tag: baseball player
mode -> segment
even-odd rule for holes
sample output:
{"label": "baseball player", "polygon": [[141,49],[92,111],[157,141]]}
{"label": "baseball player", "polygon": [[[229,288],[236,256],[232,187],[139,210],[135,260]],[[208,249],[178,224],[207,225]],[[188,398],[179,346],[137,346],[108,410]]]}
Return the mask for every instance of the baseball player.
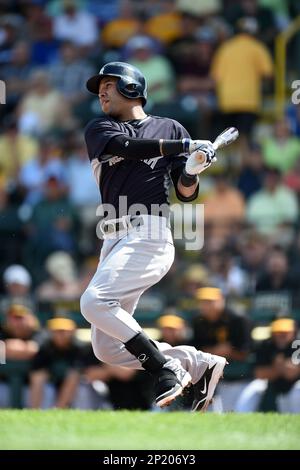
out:
{"label": "baseball player", "polygon": [[167,212],[154,210],[159,206],[168,206],[168,195],[170,184],[174,184],[178,199],[187,202],[196,199],[198,192],[198,175],[209,166],[216,157],[211,141],[192,140],[184,127],[172,119],[148,115],[142,110],[147,100],[147,87],[145,78],[138,69],[129,64],[120,62],[110,62],[103,66],[98,74],[87,80],[87,89],[98,96],[104,116],[93,120],[86,126],[85,137],[92,168],[98,184],[107,216],[103,217],[99,227],[104,239],[98,269],[81,298],[81,310],[83,315],[91,324],[93,349],[97,358],[104,362],[134,369],[144,369],[153,375],[155,383],[155,400],[159,407],[168,406],[188,385],[193,384],[194,392],[193,410],[205,410],[210,401],[226,363],[225,358],[198,351],[190,346],[172,346],[152,341],[133,317],[134,310],[142,293],[162,278],[168,271],[174,261],[174,247]]}

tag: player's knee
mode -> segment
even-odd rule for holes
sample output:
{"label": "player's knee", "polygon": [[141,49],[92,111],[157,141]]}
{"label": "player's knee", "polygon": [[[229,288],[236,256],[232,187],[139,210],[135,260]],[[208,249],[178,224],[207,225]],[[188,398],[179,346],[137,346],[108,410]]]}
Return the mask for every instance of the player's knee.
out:
{"label": "player's knee", "polygon": [[107,300],[108,296],[104,297],[105,296],[99,294],[96,288],[92,287],[88,287],[82,295],[80,301],[80,306],[82,314],[90,323],[93,323],[96,315],[99,320],[99,314],[106,313],[110,312],[110,309],[114,307],[119,307],[120,305],[119,301],[115,300]]}
{"label": "player's knee", "polygon": [[80,299],[80,306],[82,315],[91,323],[94,315],[95,315],[95,308],[97,304],[98,310],[99,308],[99,303],[101,306],[101,302],[99,302],[99,298],[97,294],[97,290],[96,289],[92,287],[88,287],[82,295]]}

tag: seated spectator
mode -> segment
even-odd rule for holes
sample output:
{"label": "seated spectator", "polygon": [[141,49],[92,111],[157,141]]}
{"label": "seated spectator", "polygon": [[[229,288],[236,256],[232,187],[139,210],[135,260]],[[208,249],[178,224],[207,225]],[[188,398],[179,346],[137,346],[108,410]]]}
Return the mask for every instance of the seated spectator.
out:
{"label": "seated spectator", "polygon": [[300,139],[297,137],[292,135],[288,120],[287,119],[283,119],[276,122],[274,126],[274,135],[264,140],[262,144],[263,159],[267,166],[278,169],[282,173],[286,173],[292,169],[300,156]]}
{"label": "seated spectator", "polygon": [[32,66],[30,58],[31,52],[29,42],[21,41],[15,44],[13,49],[10,63],[3,67],[1,77],[6,82],[7,104],[13,108],[16,106],[23,93],[26,91],[33,66]]}
{"label": "seated spectator", "polygon": [[182,317],[178,315],[175,309],[167,309],[163,314],[163,315],[159,317],[157,321],[157,325],[160,333],[158,341],[161,342],[167,343],[172,346],[176,346],[184,344],[187,344],[187,340],[188,336],[187,326],[185,321]]}
{"label": "seated spectator", "polygon": [[37,298],[38,301],[43,302],[78,299],[82,292],[77,278],[74,260],[72,258],[68,253],[58,251],[51,254],[45,261],[46,270],[50,278],[42,283],[38,288],[36,292]]}
{"label": "seated spectator", "polygon": [[170,101],[174,95],[175,91],[175,76],[170,63],[166,57],[157,51],[157,46],[154,40],[147,36],[141,36],[133,36],[126,44],[125,53],[129,62],[139,69],[147,79],[149,95],[154,104]]}
{"label": "seated spectator", "polygon": [[255,227],[258,232],[271,236],[275,236],[277,231],[281,228],[287,227],[288,228],[297,221],[299,209],[296,196],[292,191],[281,184],[281,177],[278,169],[270,168],[266,168],[264,179],[263,188],[249,198],[247,205],[247,220]]}
{"label": "seated spectator", "polygon": [[23,226],[19,206],[13,199],[13,195],[8,190],[7,186],[3,184],[0,176],[0,273],[9,265],[19,262],[22,256],[22,243],[24,239]]}
{"label": "seated spectator", "polygon": [[192,315],[197,311],[198,303],[195,297],[196,291],[201,287],[203,287],[208,284],[209,280],[209,272],[207,268],[203,265],[194,263],[189,265],[183,272],[178,281],[178,288],[173,295],[175,294],[176,305],[179,311],[184,311]]}
{"label": "seated spectator", "polygon": [[25,192],[25,202],[33,206],[40,202],[43,197],[43,193],[45,185],[50,176],[54,175],[58,178],[62,180],[66,179],[66,174],[64,166],[60,158],[60,142],[51,135],[43,135],[38,138],[39,146],[36,152],[29,161],[28,161],[20,168],[19,183],[22,188]]}
{"label": "seated spectator", "polygon": [[237,364],[241,364],[247,359],[250,345],[250,332],[248,320],[225,306],[225,299],[220,289],[212,287],[207,287],[198,289],[196,296],[199,303],[199,314],[193,319],[193,345],[198,349],[222,356],[225,356],[231,365],[226,367],[225,376],[224,380],[218,385],[218,393],[221,398],[223,411],[230,411],[234,409],[237,398],[247,383],[247,377],[242,376],[238,373],[234,374],[234,369],[228,377],[229,369]]}
{"label": "seated spectator", "polygon": [[120,5],[120,9],[118,17],[113,19],[105,24],[102,30],[101,34],[101,38],[104,45],[107,49],[117,49],[123,47],[130,38],[134,36],[140,32],[142,28],[142,24],[136,14],[130,1],[122,1]]}
{"label": "seated spectator", "polygon": [[171,43],[177,39],[181,37],[182,33],[181,22],[181,16],[176,7],[175,3],[172,1],[164,1],[160,6],[160,10],[155,12],[149,17],[145,23],[144,27],[145,31],[148,35],[153,37],[165,44]]}
{"label": "seated spectator", "polygon": [[6,268],[3,274],[3,282],[5,290],[4,295],[1,300],[0,307],[0,313],[4,313],[12,304],[18,304],[26,306],[30,309],[34,309],[34,301],[30,291],[32,282],[31,276],[27,269],[23,266],[14,264]]}
{"label": "seated spectator", "polygon": [[194,42],[185,52],[185,54],[176,58],[176,67],[178,75],[177,87],[180,94],[185,95],[190,95],[196,97],[200,106],[211,109],[215,106],[215,100],[213,92],[214,84],[212,79],[210,76],[210,69],[216,41],[216,36],[213,30],[208,27],[203,27],[198,29],[194,35]]}
{"label": "seated spectator", "polygon": [[53,29],[54,37],[59,40],[62,41],[68,40],[79,46],[86,47],[90,47],[94,45],[98,38],[98,25],[95,17],[86,11],[80,10],[76,0],[62,0],[63,12],[55,17],[53,21]]}
{"label": "seated spectator", "polygon": [[0,137],[0,163],[1,175],[8,183],[16,183],[22,166],[36,155],[38,146],[36,140],[28,135],[24,135],[18,132],[17,121],[12,115],[8,115],[3,123],[2,130]]}
{"label": "seated spectator", "polygon": [[50,86],[48,74],[42,70],[35,70],[31,76],[30,81],[30,86],[27,92],[23,96],[18,108],[19,122],[19,128],[22,133],[32,135],[38,135],[49,131],[54,128],[65,129],[72,124],[69,107],[66,101],[61,93]]}
{"label": "seated spectator", "polygon": [[214,238],[223,239],[238,229],[244,221],[245,211],[245,205],[243,197],[239,190],[238,190],[231,185],[225,175],[219,174],[221,175],[215,176],[215,188],[203,199],[204,205],[205,228],[210,237]]}
{"label": "seated spectator", "polygon": [[[24,361],[24,365],[29,364],[29,361],[32,360],[39,350],[39,323],[37,319],[29,309],[23,305],[13,304],[8,308],[4,321],[0,329],[0,340],[5,342],[6,363],[10,363],[14,361]],[[7,373],[5,363],[0,370],[0,408],[7,408],[11,405],[10,400],[10,380],[9,373]],[[22,380],[25,386],[28,380],[28,376],[25,370],[22,375]],[[22,394],[23,406],[25,401],[25,388],[23,388]]]}
{"label": "seated spectator", "polygon": [[209,250],[206,256],[206,264],[210,274],[210,280],[216,287],[220,288],[225,296],[243,296],[245,293],[247,282],[247,276],[245,272],[237,263],[233,254],[228,247],[221,250]]}
{"label": "seated spectator", "polygon": [[243,412],[253,412],[259,410],[263,400],[269,396],[269,402],[274,401],[273,406],[268,405],[267,409],[277,410],[282,413],[300,413],[300,368],[299,364],[295,364],[292,359],[295,348],[293,348],[293,343],[296,338],[297,330],[295,320],[288,318],[279,318],[271,324],[271,338],[263,341],[257,347],[254,373],[255,379],[243,391],[236,405],[236,411]]}
{"label": "seated spectator", "polygon": [[241,192],[246,200],[261,189],[263,184],[264,168],[262,155],[261,148],[258,144],[253,144],[249,146],[249,151],[247,152],[245,161],[238,176],[237,187]]}
{"label": "seated spectator", "polygon": [[256,288],[257,280],[260,277],[264,270],[265,264],[268,254],[268,246],[267,239],[263,236],[255,232],[244,232],[243,238],[238,241],[238,247],[241,257],[241,266],[247,274],[247,294],[253,294]]}
{"label": "seated spectator", "polygon": [[67,408],[72,405],[75,398],[80,378],[80,372],[82,365],[82,357],[83,345],[75,339],[76,324],[68,318],[54,318],[48,322],[47,326],[50,332],[50,338],[42,344],[38,353],[34,358],[30,375],[30,383],[29,404],[31,408]]}
{"label": "seated spectator", "polygon": [[77,221],[77,217],[73,206],[68,200],[65,194],[65,183],[56,175],[49,175],[45,185],[45,196],[34,208],[27,227],[28,239],[26,250],[27,262],[31,266],[38,270],[35,275],[41,274],[41,270],[44,261],[49,254],[55,251],[63,251],[72,252],[75,248],[75,236]]}
{"label": "seated spectator", "polygon": [[88,78],[93,75],[94,71],[87,61],[80,58],[79,49],[71,42],[65,41],[60,48],[60,55],[58,61],[51,65],[49,69],[49,74],[53,87],[60,92],[71,106],[79,103],[88,98],[88,94],[85,88],[85,84]]}
{"label": "seated spectator", "polygon": [[298,273],[292,273],[290,269],[288,257],[285,251],[280,247],[274,247],[269,252],[266,261],[264,273],[257,279],[256,292],[261,291],[273,292],[284,291],[288,291],[296,293],[299,287]]}

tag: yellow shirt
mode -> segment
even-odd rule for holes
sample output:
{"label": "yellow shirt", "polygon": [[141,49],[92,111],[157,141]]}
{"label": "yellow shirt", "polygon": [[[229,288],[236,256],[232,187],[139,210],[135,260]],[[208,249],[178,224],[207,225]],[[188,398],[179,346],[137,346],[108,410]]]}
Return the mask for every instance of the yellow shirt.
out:
{"label": "yellow shirt", "polygon": [[140,30],[141,24],[135,19],[124,19],[120,18],[107,23],[104,27],[102,31],[102,41],[106,47],[121,47],[127,42],[129,38],[137,34]]}
{"label": "yellow shirt", "polygon": [[261,78],[272,76],[273,70],[273,66],[272,59],[266,47],[261,42],[250,36],[245,34],[239,34],[220,47],[216,54],[212,64],[211,74],[216,83],[220,110],[224,112],[259,112],[261,105]]}
{"label": "yellow shirt", "polygon": [[180,15],[176,12],[168,12],[170,13],[165,13],[149,18],[145,24],[145,32],[151,36],[152,36],[164,43],[167,44],[181,37],[182,36],[181,19]]}
{"label": "yellow shirt", "polygon": [[9,139],[5,134],[0,137],[0,174],[4,176],[7,179],[14,179],[17,175],[15,174],[17,166],[21,167],[28,161],[36,156],[38,149],[37,142],[33,139],[31,137],[19,134],[13,140]]}

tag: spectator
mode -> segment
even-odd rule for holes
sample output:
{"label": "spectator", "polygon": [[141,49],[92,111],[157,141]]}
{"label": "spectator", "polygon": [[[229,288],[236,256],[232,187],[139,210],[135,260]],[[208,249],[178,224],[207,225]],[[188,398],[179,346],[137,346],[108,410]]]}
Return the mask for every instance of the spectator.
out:
{"label": "spectator", "polygon": [[262,188],[264,171],[263,160],[261,148],[258,144],[251,144],[247,153],[245,161],[242,167],[238,178],[237,185],[238,188],[241,192],[246,200]]}
{"label": "spectator", "polygon": [[178,315],[174,309],[167,309],[162,316],[161,315],[157,321],[157,324],[159,328],[160,334],[158,341],[170,344],[172,346],[177,346],[183,344],[187,344],[187,339],[188,335],[187,326],[184,319]]}
{"label": "spectator", "polygon": [[251,232],[244,232],[243,238],[238,241],[238,246],[241,257],[241,266],[246,273],[247,277],[247,294],[253,294],[256,289],[257,280],[261,275],[263,273],[265,264],[268,254],[268,246],[267,239],[262,235],[258,233],[249,231]]}
{"label": "spectator", "polygon": [[65,183],[55,175],[49,177],[45,185],[45,196],[34,208],[30,219],[27,226],[28,240],[26,248],[26,258],[27,262],[32,268],[37,279],[43,274],[43,265],[46,258],[49,254],[55,251],[64,251],[71,252],[76,250],[75,237],[77,222],[77,216],[73,206],[68,200],[65,194]]}
{"label": "spectator", "polygon": [[18,179],[19,173],[23,165],[35,156],[37,151],[37,141],[28,135],[24,135],[18,132],[17,121],[12,115],[8,115],[3,123],[2,129],[2,133],[0,136],[0,160],[1,174],[7,182],[15,184]]}
{"label": "spectator", "polygon": [[288,121],[285,119],[277,121],[274,127],[274,136],[269,138],[265,139],[262,146],[264,162],[269,166],[277,169],[282,173],[287,173],[293,167],[300,156],[300,139],[292,135],[291,132]]}
{"label": "spectator", "polygon": [[183,272],[178,281],[178,288],[175,293],[169,294],[168,299],[173,296],[175,297],[176,305],[179,311],[183,311],[189,315],[193,315],[197,310],[198,303],[195,297],[196,291],[201,287],[203,287],[209,283],[209,273],[208,268],[201,264],[193,263],[188,266]]}
{"label": "spectator", "polygon": [[258,115],[261,111],[261,87],[263,79],[272,77],[273,69],[272,59],[264,44],[254,38],[257,31],[257,24],[254,18],[243,18],[239,23],[239,33],[229,40],[224,42],[217,51],[212,64],[211,74],[216,84],[218,98],[219,108],[222,114],[222,123],[223,127],[236,126],[244,136],[250,137]]}
{"label": "spectator", "polygon": [[257,0],[242,0],[239,2],[237,2],[230,8],[225,16],[226,20],[234,27],[239,19],[245,17],[255,18],[258,24],[258,36],[259,40],[266,44],[271,50],[273,47],[273,42],[278,31],[278,29],[274,12],[274,8],[269,8],[263,5],[261,1]]}
{"label": "spectator", "polygon": [[[199,314],[194,318],[193,325],[194,338],[193,343],[196,348],[226,357],[231,365],[226,368],[227,378],[225,377],[223,382],[219,384],[218,389],[222,402],[223,411],[230,411],[234,409],[237,398],[247,383],[247,378],[240,375],[240,373],[234,373],[233,365],[239,364],[240,365],[247,359],[250,345],[250,332],[248,320],[225,306],[225,299],[220,289],[211,287],[207,287],[198,289],[196,296],[199,302]],[[230,375],[230,366],[233,370]]]}
{"label": "spectator", "polygon": [[245,293],[247,282],[247,277],[244,271],[237,263],[234,257],[234,254],[229,251],[231,250],[227,247],[221,250],[209,250],[206,256],[206,264],[210,274],[210,280],[216,287],[220,288],[225,296],[243,296]]}
{"label": "spectator", "polygon": [[41,284],[38,288],[36,293],[38,300],[42,302],[66,300],[79,299],[81,292],[77,277],[74,260],[72,258],[68,253],[60,252],[59,251],[51,254],[45,261],[45,266],[50,278]]}
{"label": "spectator", "polygon": [[272,322],[271,327],[271,337],[258,345],[256,353],[256,359],[254,372],[255,378],[243,391],[237,403],[236,410],[242,412],[249,412],[258,411],[263,400],[267,395],[274,401],[275,409],[282,413],[300,413],[300,366],[292,362],[292,356],[295,351],[293,347],[293,343],[296,337],[297,330],[295,321],[290,318],[280,318]]}
{"label": "spectator", "polygon": [[66,318],[55,318],[49,321],[47,325],[51,335],[49,340],[42,344],[38,353],[34,358],[30,375],[30,408],[50,408],[55,406],[57,408],[67,408],[72,405],[75,398],[80,377],[80,370],[82,366],[82,344],[75,339],[76,324],[71,320]]}
{"label": "spectator", "polygon": [[270,168],[266,168],[264,179],[263,188],[249,198],[247,205],[247,219],[256,229],[260,233],[275,237],[280,228],[291,230],[291,226],[297,221],[299,209],[297,199],[295,195],[292,191],[281,184],[281,177],[278,169]]}
{"label": "spectator", "polygon": [[20,168],[19,183],[26,193],[24,201],[32,206],[40,202],[43,196],[44,187],[49,177],[54,175],[63,181],[66,179],[66,175],[63,163],[60,159],[60,148],[58,140],[50,135],[43,135],[38,138],[39,148],[29,161],[28,161]]}
{"label": "spectator", "polygon": [[[25,387],[28,377],[25,368],[37,353],[39,349],[39,339],[38,337],[39,323],[37,319],[29,309],[22,305],[12,304],[6,313],[0,333],[0,340],[5,342],[6,363],[11,363],[14,361],[21,361],[24,365],[24,372],[22,375],[23,382],[22,399],[24,406],[25,400]],[[10,400],[10,394],[9,373],[6,373],[5,364],[0,371],[0,408],[7,408],[11,405]]]}
{"label": "spectator", "polygon": [[28,86],[29,78],[32,72],[31,55],[30,44],[25,41],[19,41],[14,46],[12,52],[11,62],[2,68],[2,79],[6,82],[7,104],[14,109],[22,95],[26,90]]}
{"label": "spectator", "polygon": [[154,103],[169,102],[175,94],[175,77],[171,65],[165,56],[157,52],[154,40],[147,36],[133,36],[127,43],[126,46],[125,53],[130,63],[138,68],[143,74],[146,77],[148,85],[148,91]]}
{"label": "spectator", "polygon": [[96,18],[87,12],[79,10],[76,0],[63,0],[63,13],[54,18],[53,23],[54,33],[54,37],[59,40],[62,41],[68,40],[79,46],[90,47],[94,45],[98,38],[98,28]]}
{"label": "spectator", "polygon": [[24,266],[15,264],[10,266],[6,268],[3,274],[3,281],[5,290],[5,294],[2,299],[0,306],[0,310],[2,314],[13,304],[18,304],[23,305],[30,309],[34,309],[34,300],[30,292],[32,281],[31,275],[28,271]]}
{"label": "spectator", "polygon": [[72,121],[67,103],[60,92],[50,87],[48,74],[42,70],[35,70],[30,79],[30,87],[27,93],[24,94],[19,106],[18,112],[19,118],[19,128],[22,133],[32,135],[38,135],[49,131],[54,128],[64,129],[71,125]]}
{"label": "spectator", "polygon": [[128,40],[132,37],[136,35],[140,32],[142,28],[142,24],[135,13],[132,3],[129,1],[122,1],[120,7],[120,11],[118,17],[106,23],[102,30],[102,41],[106,49],[118,49],[124,46]]}
{"label": "spectator", "polygon": [[75,105],[88,98],[88,94],[85,88],[85,84],[88,78],[93,74],[93,70],[89,63],[81,59],[79,55],[79,49],[71,42],[65,41],[60,48],[60,57],[58,61],[50,66],[49,73],[52,84],[56,90],[60,92],[71,106]]}
{"label": "spectator", "polygon": [[231,234],[233,234],[235,230],[239,229],[244,220],[245,212],[245,205],[243,197],[241,193],[229,183],[227,176],[221,174],[216,176],[215,177],[215,188],[203,199],[204,205],[205,228],[210,237],[218,239],[223,239]]}
{"label": "spectator", "polygon": [[7,187],[2,183],[0,177],[0,273],[9,265],[19,262],[22,257],[22,244],[24,237],[22,220],[21,220],[19,207],[13,200],[12,196],[8,191]]}
{"label": "spectator", "polygon": [[299,285],[298,275],[291,272],[289,268],[289,262],[286,252],[280,247],[274,247],[268,254],[265,271],[257,281],[256,291],[265,291],[269,292],[288,291],[295,294],[298,289]]}

